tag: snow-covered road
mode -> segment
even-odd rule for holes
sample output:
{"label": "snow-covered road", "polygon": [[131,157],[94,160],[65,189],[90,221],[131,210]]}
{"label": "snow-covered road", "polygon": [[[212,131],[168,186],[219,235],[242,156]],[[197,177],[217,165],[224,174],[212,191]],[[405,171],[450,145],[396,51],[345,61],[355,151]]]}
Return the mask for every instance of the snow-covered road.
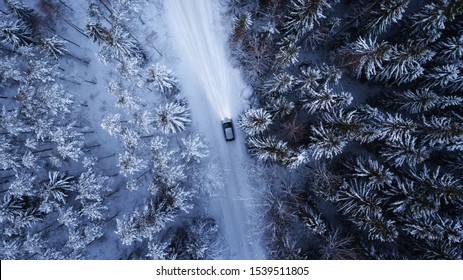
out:
{"label": "snow-covered road", "polygon": [[[167,0],[165,4],[167,24],[171,31],[173,48],[179,57],[179,62],[174,70],[179,78],[183,92],[187,97],[191,106],[193,123],[194,127],[204,136],[210,147],[210,160],[207,165],[211,172],[218,169],[222,170],[221,180],[224,186],[217,196],[210,199],[210,214],[217,220],[220,225],[230,252],[230,258],[239,259],[261,259],[265,258],[262,248],[256,239],[259,226],[253,223],[252,218],[256,216],[252,211],[254,205],[249,175],[247,168],[249,160],[244,143],[244,136],[236,126],[237,115],[244,107],[245,97],[250,91],[241,79],[238,71],[233,68],[226,54],[226,31],[220,19],[218,1],[208,0],[193,1],[189,0]],[[232,117],[235,121],[236,140],[232,142],[225,142],[220,120],[224,117]]]}

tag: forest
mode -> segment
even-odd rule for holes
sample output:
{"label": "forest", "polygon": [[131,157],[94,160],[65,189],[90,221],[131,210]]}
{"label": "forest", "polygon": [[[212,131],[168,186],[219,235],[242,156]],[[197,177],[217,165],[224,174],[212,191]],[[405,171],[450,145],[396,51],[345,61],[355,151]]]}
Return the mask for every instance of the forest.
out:
{"label": "forest", "polygon": [[[247,152],[246,169],[261,179],[251,181],[246,224],[253,223],[246,239],[262,247],[265,259],[432,259],[461,260],[463,246],[463,1],[454,0],[224,0],[214,3],[221,14],[228,60],[240,73],[250,92],[244,99],[245,105],[235,120],[235,130]],[[228,221],[210,209],[209,201],[222,194],[224,172],[216,162],[221,146],[198,126],[191,103],[191,89],[173,70],[178,62],[162,0],[1,0],[0,12],[0,259],[236,259],[223,234]],[[234,177],[249,176],[240,169]]]}

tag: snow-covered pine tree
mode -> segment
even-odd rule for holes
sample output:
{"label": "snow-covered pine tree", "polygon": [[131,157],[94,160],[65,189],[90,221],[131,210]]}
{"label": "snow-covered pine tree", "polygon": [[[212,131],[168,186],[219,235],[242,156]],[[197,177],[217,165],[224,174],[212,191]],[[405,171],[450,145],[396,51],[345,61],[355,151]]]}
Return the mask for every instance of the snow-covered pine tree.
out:
{"label": "snow-covered pine tree", "polygon": [[349,111],[341,109],[336,109],[322,114],[322,122],[326,124],[326,126],[332,129],[336,133],[349,140],[359,140],[361,143],[370,142],[379,137],[375,137],[372,139],[369,137],[365,137],[363,132],[367,129],[367,125],[362,119],[359,115],[358,110],[351,110]]}
{"label": "snow-covered pine tree", "polygon": [[263,108],[259,108],[257,109],[249,109],[242,113],[239,121],[239,125],[247,135],[252,136],[263,133],[272,123],[271,115]]}
{"label": "snow-covered pine tree", "polygon": [[189,123],[191,122],[190,117],[189,109],[185,106],[183,106],[175,102],[167,102],[166,104],[160,105],[156,108],[154,117],[154,121],[156,125],[162,132],[166,134],[179,132],[184,131]]}
{"label": "snow-covered pine tree", "polygon": [[274,69],[276,70],[285,68],[295,64],[298,62],[298,57],[300,49],[300,46],[298,45],[294,36],[288,36],[283,39],[279,44],[279,50],[275,57],[276,61],[274,65]]}
{"label": "snow-covered pine tree", "polygon": [[122,125],[121,124],[121,115],[118,113],[114,114],[109,114],[104,117],[101,124],[101,127],[107,131],[110,135],[114,135],[115,136],[121,133],[123,129]]}
{"label": "snow-covered pine tree", "polygon": [[399,114],[394,115],[387,113],[385,117],[376,124],[377,126],[378,133],[381,139],[386,139],[393,142],[398,142],[405,137],[411,135],[415,132],[417,128],[417,124],[413,120],[409,119],[405,119]]}
{"label": "snow-covered pine tree", "polygon": [[385,66],[375,75],[375,79],[381,81],[399,85],[413,81],[423,75],[424,69],[423,64],[431,60],[436,53],[425,46],[422,46],[410,41],[405,45],[394,45],[391,49],[388,60],[383,66]]}
{"label": "snow-covered pine tree", "polygon": [[311,89],[302,92],[302,97],[300,101],[302,102],[302,107],[307,110],[310,114],[317,112],[327,112],[335,108],[346,107],[351,104],[353,99],[352,95],[348,92],[343,91],[338,93],[334,92],[333,89],[327,86],[323,86],[315,90]]}
{"label": "snow-covered pine tree", "polygon": [[429,169],[425,164],[422,169],[413,169],[409,170],[407,174],[411,179],[415,181],[420,188],[425,192],[424,196],[433,196],[436,200],[440,199],[443,203],[447,205],[457,203],[463,196],[463,186],[460,179],[449,173],[441,172],[441,167],[439,166],[433,171]]}
{"label": "snow-covered pine tree", "polygon": [[277,95],[286,94],[290,92],[293,88],[294,86],[294,76],[288,73],[281,73],[279,74],[274,74],[273,78],[267,82],[265,83],[264,88],[267,92],[267,94],[272,95]]}
{"label": "snow-covered pine tree", "polygon": [[137,147],[138,144],[140,140],[141,136],[137,131],[130,129],[124,129],[124,130],[121,135],[125,148],[131,150]]}
{"label": "snow-covered pine tree", "polygon": [[14,197],[20,199],[24,197],[33,197],[37,191],[35,188],[36,182],[36,177],[31,174],[22,172],[20,173],[16,173],[15,176],[15,180],[9,185],[8,189],[8,193]]}
{"label": "snow-covered pine tree", "polygon": [[430,155],[430,151],[428,148],[417,143],[417,138],[414,137],[408,134],[405,134],[404,138],[403,138],[396,142],[390,141],[386,141],[385,147],[380,151],[380,155],[386,159],[392,162],[394,166],[399,167],[403,166],[406,162],[409,166],[413,167],[417,164],[421,163],[428,159]]}
{"label": "snow-covered pine tree", "polygon": [[168,251],[169,243],[165,242],[161,242],[153,241],[148,244],[148,252],[146,255],[146,257],[152,260],[163,260],[167,259],[168,255]]}
{"label": "snow-covered pine tree", "polygon": [[378,213],[373,213],[375,214],[369,216],[364,220],[356,223],[361,224],[361,228],[368,231],[368,238],[371,240],[378,240],[382,242],[395,242],[399,234],[395,221],[390,219],[385,218],[382,214]]}
{"label": "snow-covered pine tree", "polygon": [[317,126],[312,126],[312,134],[310,138],[311,143],[310,143],[309,147],[312,152],[312,154],[315,159],[328,158],[332,158],[341,153],[347,144],[347,142],[339,136],[331,129],[327,128],[321,123]]}
{"label": "snow-covered pine tree", "polygon": [[434,109],[443,109],[449,106],[457,106],[463,103],[463,98],[456,96],[448,96],[438,95],[433,91],[427,87],[414,90],[408,89],[402,92],[394,92],[388,95],[385,101],[386,105],[390,106],[395,109],[416,114],[419,113],[430,111]]}
{"label": "snow-covered pine tree", "polygon": [[82,148],[84,144],[84,137],[83,133],[76,131],[74,127],[75,123],[71,123],[66,126],[57,127],[50,132],[50,141],[57,143],[57,151],[63,160],[69,159],[77,161],[83,153]]}
{"label": "snow-covered pine tree", "polygon": [[7,17],[3,17],[0,21],[0,38],[2,43],[10,44],[15,48],[33,43],[31,31],[29,29],[22,21],[9,19]]}
{"label": "snow-covered pine tree", "polygon": [[110,186],[109,186],[111,181],[109,177],[103,175],[95,172],[93,168],[89,168],[84,172],[80,174],[76,184],[75,188],[77,192],[76,200],[80,200],[83,205],[85,201],[96,201],[100,202],[104,200],[103,193],[108,191]]}
{"label": "snow-covered pine tree", "polygon": [[132,121],[134,124],[142,128],[143,128],[144,131],[148,133],[152,132],[155,128],[154,120],[155,121],[153,114],[149,111],[145,110],[140,113],[141,112],[136,112]]}
{"label": "snow-covered pine tree", "polygon": [[234,16],[232,22],[232,38],[235,40],[243,40],[246,36],[250,30],[253,23],[252,17],[250,12],[244,12]]}
{"label": "snow-covered pine tree", "polygon": [[51,56],[52,56],[56,59],[63,56],[67,53],[67,49],[65,47],[66,42],[65,41],[60,39],[56,36],[52,36],[54,37],[44,37],[39,40],[39,46],[46,52]]}
{"label": "snow-covered pine tree", "polygon": [[321,23],[319,27],[309,32],[305,39],[308,44],[314,50],[322,46],[326,46],[334,32],[339,25],[342,19],[335,17],[330,17],[325,21]]}
{"label": "snow-covered pine tree", "polygon": [[[113,53],[114,57],[118,59],[132,58],[133,57],[143,59],[145,56],[142,50],[137,41],[130,36],[129,32],[119,25],[115,25],[110,29],[108,31],[107,36],[104,37],[105,41],[110,49],[109,52]],[[105,47],[103,47],[102,52],[106,51]]]}
{"label": "snow-covered pine tree", "polygon": [[423,117],[423,126],[422,130],[423,138],[424,142],[429,144],[430,146],[445,147],[450,150],[463,150],[463,147],[459,148],[459,144],[463,139],[463,120],[459,122],[451,118],[445,117],[440,117],[432,116],[429,118]]}
{"label": "snow-covered pine tree", "polygon": [[437,55],[440,58],[444,61],[448,61],[461,59],[463,56],[463,35],[460,36],[456,36],[447,38],[445,41],[438,42],[437,49],[438,50]]}
{"label": "snow-covered pine tree", "polygon": [[4,0],[5,3],[9,12],[13,13],[16,17],[20,19],[26,23],[31,24],[33,19],[36,15],[34,12],[34,10],[26,6],[21,2],[23,1],[15,0]]}
{"label": "snow-covered pine tree", "polygon": [[177,187],[179,183],[184,182],[186,178],[184,171],[185,170],[185,166],[176,161],[175,155],[177,151],[172,149],[167,149],[168,146],[166,140],[158,136],[152,139],[150,144],[152,152],[152,158],[153,166],[155,173],[153,180],[153,184],[149,186],[149,190],[155,195],[160,189]]}
{"label": "snow-covered pine tree", "polygon": [[135,57],[130,57],[128,58],[124,58],[122,59],[118,68],[119,74],[120,72],[122,76],[126,78],[133,78],[137,76],[141,70],[141,60]]}
{"label": "snow-covered pine tree", "polygon": [[190,135],[186,138],[181,139],[183,148],[181,153],[181,157],[188,163],[193,162],[191,161],[199,163],[201,160],[209,155],[209,151],[207,146],[204,141],[203,141],[199,135],[195,135],[195,136]]}
{"label": "snow-covered pine tree", "polygon": [[353,238],[350,236],[343,236],[339,228],[335,230],[330,230],[327,234],[323,235],[321,240],[320,247],[318,250],[320,254],[320,258],[323,260],[350,260],[357,259],[357,254],[353,246]]}
{"label": "snow-covered pine tree", "polygon": [[173,75],[172,71],[167,68],[163,65],[157,63],[151,66],[148,71],[145,75],[145,80],[148,85],[152,85],[160,92],[165,95],[171,94],[175,88],[177,84],[177,78]]}
{"label": "snow-covered pine tree", "polygon": [[293,152],[287,147],[287,143],[281,140],[277,140],[274,136],[253,136],[248,138],[246,143],[251,156],[255,157],[259,160],[265,162],[275,162],[284,165],[290,157]]}
{"label": "snow-covered pine tree", "polygon": [[316,67],[303,67],[305,68],[301,68],[300,74],[297,78],[296,82],[300,89],[305,90],[313,90],[319,87],[322,82],[323,77],[320,70]]}
{"label": "snow-covered pine tree", "polygon": [[295,107],[295,106],[294,102],[288,100],[284,97],[282,96],[275,98],[271,97],[266,100],[268,100],[265,107],[265,110],[269,112],[273,118],[281,119],[291,114]]}
{"label": "snow-covered pine tree", "polygon": [[57,219],[58,223],[64,225],[70,229],[72,229],[76,228],[79,224],[79,216],[78,212],[74,210],[72,206],[71,207],[67,207],[63,206],[58,209],[59,215]]}
{"label": "snow-covered pine tree", "polygon": [[324,14],[326,9],[332,8],[330,3],[334,1],[326,0],[292,0],[289,9],[286,19],[285,28],[289,34],[290,33],[295,34],[298,38],[302,38],[306,33],[314,29],[322,20],[326,18]]}
{"label": "snow-covered pine tree", "polygon": [[449,1],[441,1],[438,4],[434,3],[426,4],[420,11],[413,14],[409,17],[411,34],[416,36],[427,44],[427,43],[436,41],[441,35],[442,30],[445,29],[445,24],[449,18],[446,15],[444,4]]}
{"label": "snow-covered pine tree", "polygon": [[452,92],[456,92],[463,89],[463,82],[462,73],[463,68],[458,64],[446,64],[448,65],[437,66],[430,69],[429,73],[425,75],[427,82],[428,87],[436,87],[440,89],[448,90]]}
{"label": "snow-covered pine tree", "polygon": [[143,159],[138,158],[133,154],[126,151],[124,154],[120,154],[119,157],[119,161],[118,165],[123,176],[127,177],[128,176],[140,171],[146,167],[146,165]]}
{"label": "snow-covered pine tree", "polygon": [[367,184],[373,188],[377,189],[381,189],[385,186],[389,186],[393,181],[395,176],[390,170],[383,165],[377,161],[369,158],[361,157],[357,157],[355,161],[349,162],[344,165],[349,169],[348,175],[358,179],[359,180],[364,180]]}
{"label": "snow-covered pine tree", "polygon": [[296,214],[301,221],[304,227],[308,229],[311,232],[318,235],[322,236],[326,233],[327,229],[327,227],[326,223],[322,218],[320,213],[318,213],[312,208],[306,204],[304,204],[299,207],[298,208]]}
{"label": "snow-covered pine tree", "polygon": [[136,111],[139,109],[141,101],[131,92],[127,89],[123,89],[120,84],[114,81],[112,81],[108,83],[107,91],[113,95],[117,98],[116,102],[116,106],[119,107],[126,108],[130,111]]}
{"label": "snow-covered pine tree", "polygon": [[91,243],[95,240],[103,236],[102,226],[97,224],[89,224],[82,227],[78,227],[73,229],[69,229],[68,234],[68,239],[65,246],[73,249],[74,250],[80,250],[84,249]]}
{"label": "snow-covered pine tree", "polygon": [[339,191],[337,202],[339,206],[339,210],[345,215],[350,218],[355,222],[362,222],[369,217],[376,215],[382,215],[383,211],[381,206],[383,205],[383,198],[370,186],[366,183],[356,179],[352,179],[344,183],[343,189]]}
{"label": "snow-covered pine tree", "polygon": [[185,247],[185,252],[188,257],[187,259],[197,260],[201,260],[210,259],[214,257],[214,250],[217,245],[217,233],[219,228],[215,221],[211,218],[196,218],[198,219],[193,219],[188,227],[186,234]]}
{"label": "snow-covered pine tree", "polygon": [[383,68],[385,62],[389,61],[391,53],[391,46],[386,42],[382,42],[378,43],[376,37],[371,37],[365,38],[359,37],[355,42],[351,43],[340,49],[340,53],[342,65],[348,69],[358,78],[363,76],[369,80],[373,79]]}
{"label": "snow-covered pine tree", "polygon": [[42,201],[40,203],[47,203],[48,201],[55,200],[60,203],[65,204],[66,202],[66,198],[69,192],[74,191],[75,187],[74,188],[73,182],[74,178],[70,176],[60,175],[58,171],[49,172],[49,180],[45,183],[41,184],[39,192],[39,196]]}
{"label": "snow-covered pine tree", "polygon": [[387,0],[380,3],[379,9],[374,10],[370,13],[367,19],[366,28],[371,34],[375,36],[379,35],[387,30],[387,29],[392,23],[396,23],[402,19],[402,16],[410,1],[411,0]]}
{"label": "snow-covered pine tree", "polygon": [[109,36],[109,30],[102,25],[100,21],[94,21],[96,22],[90,21],[92,22],[87,22],[86,25],[87,33],[93,41],[94,42],[98,42],[96,43],[101,44],[107,40]]}

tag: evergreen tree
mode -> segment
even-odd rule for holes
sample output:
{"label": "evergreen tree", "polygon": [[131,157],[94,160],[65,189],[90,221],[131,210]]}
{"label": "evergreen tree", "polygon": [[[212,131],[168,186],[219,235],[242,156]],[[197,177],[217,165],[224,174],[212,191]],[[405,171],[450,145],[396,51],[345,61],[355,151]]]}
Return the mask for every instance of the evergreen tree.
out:
{"label": "evergreen tree", "polygon": [[169,244],[166,242],[150,242],[148,245],[148,252],[146,255],[149,259],[154,260],[163,260],[167,259],[168,253],[168,248]]}
{"label": "evergreen tree", "polygon": [[364,220],[377,215],[382,215],[383,211],[381,207],[383,199],[375,190],[366,183],[353,179],[345,183],[342,190],[340,190],[338,199],[337,199],[339,206],[339,210],[348,217],[361,223],[366,221]]}
{"label": "evergreen tree", "polygon": [[184,250],[187,255],[187,259],[192,260],[200,260],[211,259],[213,256],[214,250],[217,245],[216,242],[217,234],[218,230],[218,226],[214,220],[210,218],[198,218],[192,220],[191,224],[189,225],[186,233],[185,248]]}
{"label": "evergreen tree", "polygon": [[318,88],[322,81],[322,74],[320,70],[321,69],[310,67],[306,67],[301,69],[300,74],[297,78],[297,83],[299,87],[303,90],[313,90],[317,88]]}
{"label": "evergreen tree", "polygon": [[239,121],[239,125],[247,135],[253,136],[259,134],[263,133],[268,127],[272,123],[271,116],[265,109],[260,108],[258,109],[249,109],[244,112],[241,116]]}
{"label": "evergreen tree", "polygon": [[23,1],[15,0],[4,0],[9,12],[13,13],[14,15],[23,21],[29,24],[32,24],[33,19],[36,15],[32,9],[26,6],[21,2]]}
{"label": "evergreen tree", "polygon": [[362,226],[361,228],[368,231],[368,236],[370,240],[378,240],[382,242],[395,242],[399,234],[395,221],[387,219],[382,215],[376,212],[373,216],[368,216],[366,220],[361,222]]}
{"label": "evergreen tree", "polygon": [[416,138],[406,134],[405,137],[396,142],[391,141],[387,141],[386,145],[382,151],[380,151],[381,156],[392,162],[397,167],[401,167],[405,163],[412,167],[413,167],[429,158],[430,152],[427,148],[419,145]]}
{"label": "evergreen tree", "polygon": [[428,48],[409,41],[406,45],[393,46],[390,53],[388,60],[384,65],[383,69],[375,76],[375,79],[383,82],[387,82],[398,85],[416,80],[419,77],[423,75],[424,69],[423,64],[431,60],[435,54],[435,53]]}
{"label": "evergreen tree", "polygon": [[394,174],[387,168],[383,165],[377,161],[373,160],[369,158],[367,159],[363,157],[357,157],[355,162],[344,164],[349,170],[349,175],[360,180],[364,180],[368,186],[375,188],[381,188],[389,185],[393,182],[394,178]]}
{"label": "evergreen tree", "polygon": [[143,160],[136,157],[135,155],[130,153],[126,151],[124,154],[120,154],[119,157],[119,161],[118,165],[123,176],[127,177],[128,175],[132,175],[137,172],[140,171],[146,167],[146,166]]}
{"label": "evergreen tree", "polygon": [[43,202],[45,203],[53,199],[63,204],[67,203],[66,202],[66,198],[69,192],[74,190],[74,186],[73,186],[72,182],[74,178],[70,176],[60,175],[59,172],[53,171],[55,172],[49,172],[49,178],[48,182],[42,184],[39,191],[39,195]]}
{"label": "evergreen tree", "polygon": [[456,36],[447,38],[445,41],[442,41],[438,43],[438,49],[440,51],[436,54],[440,56],[440,58],[445,61],[462,59],[463,55],[463,35],[459,36]]}
{"label": "evergreen tree", "polygon": [[284,165],[290,157],[293,152],[287,147],[287,143],[281,140],[277,140],[274,136],[254,136],[248,138],[246,142],[251,156],[255,157],[259,160],[265,162],[276,162]]}
{"label": "evergreen tree", "polygon": [[424,142],[429,143],[430,146],[446,147],[450,150],[463,150],[463,146],[461,149],[458,144],[463,140],[463,122],[457,122],[450,118],[446,117],[441,117],[431,116],[431,118],[427,119],[423,117],[423,130],[422,128],[423,138]]}
{"label": "evergreen tree", "polygon": [[346,145],[347,143],[345,140],[338,136],[331,129],[323,127],[323,123],[318,126],[312,126],[312,134],[310,137],[311,143],[309,147],[312,152],[312,154],[315,159],[326,158],[332,158],[341,153]]}
{"label": "evergreen tree", "polygon": [[414,133],[417,127],[417,125],[410,119],[403,119],[401,115],[397,114],[393,115],[387,114],[384,119],[383,119],[377,123],[377,128],[379,135],[382,139],[387,139],[388,141],[397,142],[401,141],[404,137],[408,137]]}
{"label": "evergreen tree", "polygon": [[110,114],[105,116],[102,121],[101,127],[107,131],[110,135],[114,135],[115,136],[121,133],[122,132],[121,119],[121,115],[117,113],[115,114]]}
{"label": "evergreen tree", "polygon": [[444,89],[448,89],[453,92],[458,90],[463,89],[463,80],[461,77],[461,67],[454,64],[447,64],[449,65],[438,66],[431,68],[429,72],[426,76],[427,82],[428,87],[438,87]]}
{"label": "evergreen tree", "polygon": [[153,85],[158,90],[165,95],[169,95],[176,86],[178,80],[174,76],[171,70],[168,69],[164,66],[157,63],[148,69],[148,73],[146,75],[146,83],[149,85]]}
{"label": "evergreen tree", "polygon": [[113,53],[114,57],[119,59],[130,58],[134,57],[137,58],[144,58],[144,54],[138,43],[130,35],[122,26],[114,25],[108,32],[105,37],[103,37],[111,50],[107,49],[103,46],[102,53],[107,51]]}
{"label": "evergreen tree", "polygon": [[352,246],[354,239],[350,236],[343,236],[339,229],[329,231],[328,234],[323,235],[322,238],[319,250],[321,260],[352,260],[357,258],[357,254]]}
{"label": "evergreen tree", "polygon": [[267,103],[265,107],[266,110],[271,114],[272,118],[276,118],[281,119],[291,114],[295,107],[295,106],[294,102],[289,101],[284,97],[278,97],[276,98],[269,98]]}
{"label": "evergreen tree", "polygon": [[445,24],[448,19],[445,13],[445,9],[442,4],[448,1],[443,1],[439,4],[433,3],[427,4],[418,12],[410,16],[410,23],[411,34],[417,35],[421,39],[425,41],[425,43],[429,42],[433,42],[438,39],[441,35],[441,30],[445,29]]}
{"label": "evergreen tree", "polygon": [[3,18],[0,22],[0,38],[2,43],[7,43],[13,45],[14,48],[18,48],[18,47],[31,44],[33,42],[31,33],[29,29],[22,21],[16,20],[11,20],[7,18]]}
{"label": "evergreen tree", "polygon": [[199,135],[194,136],[190,135],[186,138],[181,139],[183,148],[181,153],[181,157],[184,158],[187,163],[194,161],[198,163],[199,163],[201,159],[206,157],[209,155],[209,151],[207,145],[201,139]]}
{"label": "evergreen tree", "polygon": [[331,8],[331,1],[327,0],[292,0],[290,5],[286,23],[285,27],[288,33],[292,33],[296,34],[299,38],[303,37],[306,33],[314,29],[316,25],[319,25],[321,20],[325,19],[327,17],[324,15],[325,9]]}
{"label": "evergreen tree", "polygon": [[302,107],[310,113],[321,112],[326,112],[336,108],[342,107],[346,107],[351,104],[353,99],[352,95],[348,92],[343,91],[339,93],[335,93],[332,89],[326,86],[321,87],[316,90],[310,90],[302,92],[302,97],[300,101],[302,102]]}
{"label": "evergreen tree", "polygon": [[277,95],[284,94],[285,94],[289,92],[293,89],[294,85],[294,78],[291,74],[287,73],[281,73],[277,75],[275,74],[274,73],[273,79],[267,82],[264,86],[269,95],[275,94]]}
{"label": "evergreen tree", "polygon": [[320,214],[315,212],[312,208],[305,204],[300,207],[298,207],[296,214],[298,216],[302,223],[304,227],[308,229],[315,234],[322,236],[326,233],[327,229],[326,223],[325,222],[322,218]]}
{"label": "evergreen tree", "polygon": [[251,14],[249,12],[245,12],[234,16],[232,23],[232,29],[233,27],[232,36],[235,40],[241,40],[245,38],[251,28],[253,22]]}
{"label": "evergreen tree", "polygon": [[443,109],[449,106],[457,106],[463,103],[463,98],[456,96],[446,96],[438,95],[429,88],[425,87],[413,91],[411,90],[406,90],[402,92],[395,92],[387,96],[386,104],[405,112],[415,113],[420,113],[433,110],[434,109]]}
{"label": "evergreen tree", "polygon": [[95,21],[97,22],[87,22],[86,25],[87,33],[93,41],[94,42],[98,42],[96,43],[101,44],[107,40],[108,40],[109,36],[109,30],[102,25],[100,21]]}
{"label": "evergreen tree", "polygon": [[352,71],[356,77],[365,77],[369,80],[373,79],[383,68],[385,63],[390,59],[391,51],[391,46],[386,42],[377,43],[377,38],[368,37],[368,39],[359,37],[356,41],[340,49],[340,54],[342,57],[343,65]]}
{"label": "evergreen tree", "polygon": [[186,129],[187,125],[191,122],[190,118],[190,114],[188,108],[179,104],[175,102],[169,102],[162,105],[158,106],[155,112],[154,121],[157,127],[165,134],[174,133],[180,132]]}
{"label": "evergreen tree", "polygon": [[410,1],[408,0],[388,0],[381,2],[378,10],[373,10],[370,14],[366,25],[366,29],[376,36],[386,31],[389,26],[393,23],[396,23],[402,19],[402,16]]}
{"label": "evergreen tree", "polygon": [[55,36],[48,38],[44,37],[39,40],[39,46],[45,50],[48,54],[52,56],[56,59],[63,56],[67,53],[67,49],[65,47],[65,41],[59,39]]}
{"label": "evergreen tree", "polygon": [[298,61],[298,57],[300,49],[300,46],[296,43],[296,38],[292,36],[288,36],[283,39],[279,44],[279,50],[275,57],[276,61],[275,65],[275,69],[283,69],[292,65],[296,64]]}

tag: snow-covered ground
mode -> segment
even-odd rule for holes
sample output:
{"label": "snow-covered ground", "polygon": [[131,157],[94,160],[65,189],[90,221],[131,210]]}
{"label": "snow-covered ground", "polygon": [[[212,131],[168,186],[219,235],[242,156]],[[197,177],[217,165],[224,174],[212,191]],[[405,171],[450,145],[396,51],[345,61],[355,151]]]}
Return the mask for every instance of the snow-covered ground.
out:
{"label": "snow-covered ground", "polygon": [[[173,47],[179,58],[177,65],[172,65],[178,77],[191,106],[193,123],[194,128],[202,134],[209,145],[211,160],[207,168],[212,172],[217,169],[222,170],[221,175],[224,188],[215,196],[211,197],[210,204],[210,213],[220,224],[230,252],[230,257],[236,259],[261,259],[265,258],[257,233],[259,226],[253,218],[253,195],[250,182],[249,174],[246,170],[249,159],[245,146],[244,136],[237,126],[237,117],[239,113],[245,106],[245,99],[250,90],[240,78],[240,74],[231,64],[226,53],[226,29],[223,24],[231,19],[220,20],[220,7],[215,1],[209,0],[194,1],[182,0],[170,0],[165,2],[167,24],[171,31]],[[236,141],[226,143],[220,123],[223,117],[231,117],[235,122]]]}

